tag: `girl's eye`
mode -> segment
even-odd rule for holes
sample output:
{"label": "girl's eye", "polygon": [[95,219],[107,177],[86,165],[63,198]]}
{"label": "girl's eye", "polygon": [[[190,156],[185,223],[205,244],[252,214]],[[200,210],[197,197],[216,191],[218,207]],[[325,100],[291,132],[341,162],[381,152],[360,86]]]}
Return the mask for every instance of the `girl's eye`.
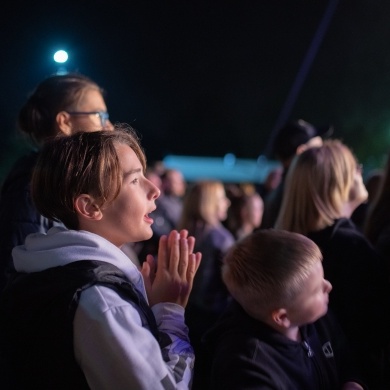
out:
{"label": "girl's eye", "polygon": [[132,182],[132,184],[137,184],[139,181],[138,177],[137,179],[136,177]]}

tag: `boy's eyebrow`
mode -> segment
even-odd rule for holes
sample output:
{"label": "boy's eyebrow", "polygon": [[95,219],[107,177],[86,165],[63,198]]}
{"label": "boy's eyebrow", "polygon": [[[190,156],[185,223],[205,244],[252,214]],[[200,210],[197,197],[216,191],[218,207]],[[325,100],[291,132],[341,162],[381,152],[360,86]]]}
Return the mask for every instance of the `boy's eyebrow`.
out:
{"label": "boy's eyebrow", "polygon": [[142,168],[138,168],[136,169],[132,169],[128,171],[123,173],[123,177],[125,178],[135,173],[139,173],[142,172]]}

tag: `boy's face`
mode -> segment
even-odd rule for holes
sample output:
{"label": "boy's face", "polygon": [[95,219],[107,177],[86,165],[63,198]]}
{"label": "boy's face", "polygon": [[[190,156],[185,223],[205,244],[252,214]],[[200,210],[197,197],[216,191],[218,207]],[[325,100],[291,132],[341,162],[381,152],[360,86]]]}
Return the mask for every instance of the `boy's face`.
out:
{"label": "boy's face", "polygon": [[331,291],[332,287],[329,281],[324,278],[323,268],[320,260],[313,265],[310,275],[308,276],[303,284],[301,293],[297,297],[288,310],[288,315],[291,322],[298,326],[313,322],[325,315],[328,309],[329,292]]}
{"label": "boy's face", "polygon": [[112,202],[103,207],[102,211],[103,215],[100,226],[100,234],[114,244],[120,246],[126,243],[142,241],[148,239],[152,236],[152,231],[151,226],[154,220],[148,216],[156,208],[155,201],[158,197],[160,193],[159,189],[150,181],[144,176],[142,166],[136,154],[128,145],[122,144],[117,144],[116,149],[121,166],[123,175],[123,183],[118,197]]}

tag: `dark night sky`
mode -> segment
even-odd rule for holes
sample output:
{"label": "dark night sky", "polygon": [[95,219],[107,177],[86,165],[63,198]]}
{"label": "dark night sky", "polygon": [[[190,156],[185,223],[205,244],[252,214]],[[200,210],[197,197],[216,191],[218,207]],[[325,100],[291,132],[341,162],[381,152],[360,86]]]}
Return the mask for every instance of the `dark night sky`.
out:
{"label": "dark night sky", "polygon": [[265,152],[269,138],[329,3],[338,4],[313,62],[304,76],[304,82],[290,113],[291,118],[303,118],[317,125],[332,123],[335,127],[334,135],[349,144],[361,160],[369,164],[381,164],[390,144],[390,76],[390,55],[388,45],[390,34],[390,2],[383,0],[334,0],[210,1],[126,1],[110,0],[52,2],[16,0],[2,11],[1,42],[1,108],[3,140],[1,144],[1,175],[15,155],[15,121],[20,107],[37,83],[57,69],[51,58],[57,48],[66,48],[72,56],[67,70],[77,70],[90,76],[107,90],[106,98],[112,120],[130,123],[141,133],[149,160],[159,159],[169,153],[204,156],[221,156],[230,151],[239,157],[254,158]]}

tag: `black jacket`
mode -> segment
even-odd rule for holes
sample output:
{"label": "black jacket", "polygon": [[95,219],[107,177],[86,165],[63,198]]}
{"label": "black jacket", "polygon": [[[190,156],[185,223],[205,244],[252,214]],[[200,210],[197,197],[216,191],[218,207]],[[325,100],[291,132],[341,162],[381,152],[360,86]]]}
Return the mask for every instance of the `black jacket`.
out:
{"label": "black jacket", "polygon": [[204,336],[204,341],[212,356],[211,380],[210,389],[244,390],[248,389],[269,390],[336,390],[341,388],[341,384],[348,381],[360,382],[353,370],[345,343],[337,323],[328,314],[313,324],[301,327],[303,342],[294,342],[267,325],[248,316],[238,303],[233,302],[226,313],[222,316],[216,325]]}
{"label": "black jacket", "polygon": [[333,288],[330,295],[329,306],[339,321],[368,384],[374,389],[390,388],[389,364],[390,338],[389,326],[390,314],[390,287],[385,263],[365,237],[358,229],[351,220],[343,218],[338,220],[332,225],[320,231],[309,233],[308,237],[314,241],[321,249],[323,256],[324,275],[332,284]]}
{"label": "black jacket", "polygon": [[28,234],[38,232],[45,232],[55,224],[41,215],[36,209],[32,201],[30,194],[30,183],[33,169],[37,161],[38,153],[34,151],[29,154],[20,158],[13,166],[2,185],[0,200],[0,291],[2,290],[9,276],[14,270],[11,253],[14,246],[24,244],[25,239]]}

